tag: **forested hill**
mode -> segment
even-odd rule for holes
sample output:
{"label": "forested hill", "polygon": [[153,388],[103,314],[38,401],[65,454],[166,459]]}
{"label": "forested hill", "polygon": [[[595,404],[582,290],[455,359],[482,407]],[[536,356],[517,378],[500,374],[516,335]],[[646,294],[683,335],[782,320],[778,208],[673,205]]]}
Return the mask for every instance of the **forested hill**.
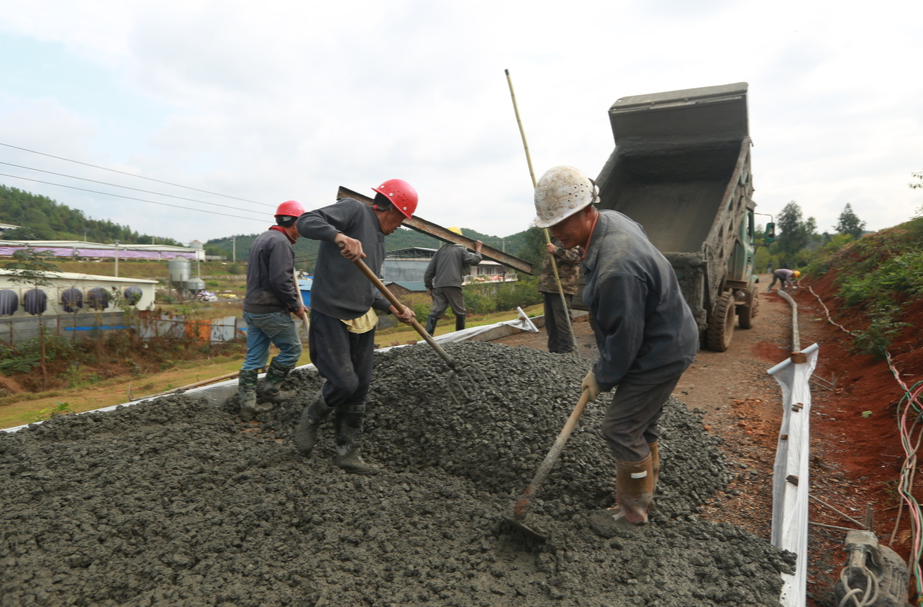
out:
{"label": "forested hill", "polygon": [[[251,245],[260,234],[250,234],[210,240],[205,244],[206,253],[210,255],[222,255],[231,260],[243,261],[247,259]],[[415,247],[437,248],[441,245],[441,241],[411,229],[401,228],[385,238],[386,251]],[[517,255],[526,242],[526,231],[504,238],[482,234],[474,230],[462,228],[464,236],[475,240],[479,240],[492,247]],[[299,238],[295,245],[296,264],[299,270],[312,272],[317,254],[319,243],[305,238]]]}
{"label": "forested hill", "polygon": [[0,223],[14,224],[21,227],[0,233],[0,239],[9,240],[82,240],[107,243],[117,241],[127,244],[150,244],[155,237],[157,243],[184,246],[180,243],[170,238],[137,233],[128,226],[122,226],[107,220],[88,219],[80,210],[72,209],[49,198],[28,193],[18,189],[0,185]]}

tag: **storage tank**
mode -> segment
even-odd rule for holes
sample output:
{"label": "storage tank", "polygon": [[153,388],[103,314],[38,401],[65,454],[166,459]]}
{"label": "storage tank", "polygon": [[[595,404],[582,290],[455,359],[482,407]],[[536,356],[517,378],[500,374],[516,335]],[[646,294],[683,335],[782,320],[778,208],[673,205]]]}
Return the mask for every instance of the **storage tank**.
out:
{"label": "storage tank", "polygon": [[182,290],[182,283],[189,280],[191,275],[191,265],[188,259],[181,257],[176,257],[168,261],[169,282],[178,290]]}

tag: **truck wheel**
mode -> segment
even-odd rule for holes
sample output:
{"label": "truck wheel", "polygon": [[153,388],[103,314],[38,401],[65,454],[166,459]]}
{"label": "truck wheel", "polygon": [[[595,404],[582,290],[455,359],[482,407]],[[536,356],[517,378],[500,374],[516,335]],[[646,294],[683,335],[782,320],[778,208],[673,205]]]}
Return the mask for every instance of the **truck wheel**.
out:
{"label": "truck wheel", "polygon": [[759,302],[758,291],[755,287],[751,291],[751,305],[747,306],[740,306],[737,311],[739,322],[740,329],[748,329],[752,328],[752,319],[756,316]]}
{"label": "truck wheel", "polygon": [[728,291],[721,296],[717,303],[709,320],[706,332],[706,348],[713,351],[724,352],[730,347],[735,321],[735,303],[732,291]]}

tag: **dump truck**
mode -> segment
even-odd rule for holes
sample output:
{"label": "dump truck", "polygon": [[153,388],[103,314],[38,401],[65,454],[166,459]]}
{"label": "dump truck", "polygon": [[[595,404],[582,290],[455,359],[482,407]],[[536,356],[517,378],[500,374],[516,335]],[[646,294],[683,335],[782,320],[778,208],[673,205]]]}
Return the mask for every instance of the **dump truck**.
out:
{"label": "dump truck", "polygon": [[700,330],[700,344],[709,350],[724,351],[729,347],[736,323],[743,329],[750,329],[758,309],[758,290],[754,273],[755,236],[753,191],[747,106],[747,83],[740,83],[619,98],[608,111],[616,146],[596,180],[600,190],[599,208],[619,211],[641,224],[652,242],[671,263]]}

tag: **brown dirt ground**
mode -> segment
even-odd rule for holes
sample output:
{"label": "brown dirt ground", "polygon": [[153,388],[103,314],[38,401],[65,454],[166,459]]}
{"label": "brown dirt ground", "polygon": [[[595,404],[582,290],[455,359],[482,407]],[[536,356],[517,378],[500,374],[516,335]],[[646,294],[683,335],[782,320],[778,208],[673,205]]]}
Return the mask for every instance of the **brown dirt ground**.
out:
{"label": "brown dirt ground", "polygon": [[[859,528],[835,510],[861,522],[871,515],[879,541],[907,559],[910,551],[910,528],[905,511],[894,538],[890,543],[898,512],[895,487],[904,458],[894,412],[903,392],[885,362],[851,352],[851,336],[827,321],[826,313],[808,287],[820,296],[838,323],[853,331],[862,328],[856,315],[836,316],[831,276],[814,281],[807,281],[793,293],[797,304],[801,349],[818,342],[820,349],[812,390],[810,481],[811,485],[810,522],[846,528]],[[727,458],[739,466],[735,480],[704,507],[703,518],[732,523],[769,540],[771,535],[773,466],[781,418],[781,389],[766,370],[788,358],[792,348],[792,309],[781,296],[763,292],[769,276],[761,276],[760,306],[751,330],[736,329],[730,349],[723,354],[702,350],[673,393],[691,408],[703,410],[706,429],[723,437]],[[834,605],[833,587],[846,558],[844,546],[846,531],[810,525],[808,577],[809,605]],[[895,366],[908,386],[923,378],[923,340],[909,327],[890,349]],[[582,357],[593,359],[597,356],[591,328],[585,317],[574,322]],[[547,349],[545,331],[538,334],[519,334],[499,341],[510,345]],[[923,305],[917,305],[909,322],[923,319]],[[923,480],[918,477],[914,487],[915,496],[923,493]]]}

